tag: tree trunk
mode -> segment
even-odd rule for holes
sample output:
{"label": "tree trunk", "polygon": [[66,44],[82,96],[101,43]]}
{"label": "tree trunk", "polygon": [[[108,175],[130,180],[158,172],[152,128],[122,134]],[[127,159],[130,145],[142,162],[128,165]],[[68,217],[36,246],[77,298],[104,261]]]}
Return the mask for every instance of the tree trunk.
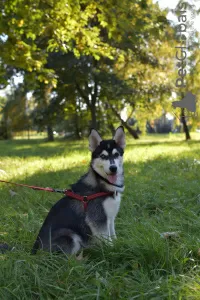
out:
{"label": "tree trunk", "polygon": [[181,108],[181,114],[180,118],[181,116],[181,121],[183,125],[183,128],[185,135],[186,140],[190,140],[191,139],[189,131],[186,120],[185,113],[185,109],[183,108]]}
{"label": "tree trunk", "polygon": [[110,118],[109,110],[109,106],[106,102],[104,105],[104,110],[106,113],[106,117],[108,125],[108,127],[110,131],[112,136],[114,136],[115,132],[115,127],[114,127],[112,118]]}
{"label": "tree trunk", "polygon": [[139,137],[136,131],[137,130],[132,129],[126,122],[121,119],[121,122],[122,124],[128,131],[135,139],[139,139]]}
{"label": "tree trunk", "polygon": [[[52,120],[51,120],[52,118],[51,113],[49,113],[46,115],[47,119],[46,117],[47,131],[47,140],[50,141],[54,141],[54,138],[52,124]],[[49,107],[50,101],[50,97],[52,89],[53,88],[52,85],[48,84],[46,86],[45,84],[44,91],[44,99],[43,97],[44,102],[44,104],[43,102],[45,108],[47,109]]]}
{"label": "tree trunk", "polygon": [[75,136],[79,141],[82,137],[81,132],[81,129],[79,125],[79,115],[78,117],[77,113],[75,113],[74,123],[76,124],[74,124],[75,128]]}
{"label": "tree trunk", "polygon": [[28,140],[30,140],[30,130],[28,126],[27,132]]}
{"label": "tree trunk", "polygon": [[110,130],[112,136],[114,136],[115,130],[115,128],[113,124],[112,123],[108,123],[108,126]]}
{"label": "tree trunk", "polygon": [[116,116],[120,121],[121,123],[128,131],[135,139],[139,139],[139,137],[136,131],[137,130],[132,129],[121,117],[119,113],[117,112],[113,106],[109,104],[109,106],[112,110]]}
{"label": "tree trunk", "polygon": [[53,129],[51,125],[47,125],[47,136],[48,134],[47,140],[50,141],[54,141]]}
{"label": "tree trunk", "polygon": [[[91,119],[92,123],[91,121],[92,128],[97,129],[98,129],[97,126],[96,113],[97,111],[96,106],[98,95],[98,85],[95,75],[93,79],[94,81],[94,87],[93,92],[91,96]],[[96,66],[96,63],[95,64]]]}
{"label": "tree trunk", "polygon": [[82,138],[81,133],[78,127],[76,125],[75,132],[75,138],[79,140],[83,139]]}
{"label": "tree trunk", "polygon": [[96,108],[95,104],[92,103],[90,111],[91,111],[91,127],[95,129],[97,129],[96,114]]}
{"label": "tree trunk", "polygon": [[9,125],[9,121],[10,120],[6,119],[2,121],[2,126],[1,131],[2,129],[2,135],[3,139],[8,140],[13,138],[13,136],[10,124]]}
{"label": "tree trunk", "polygon": [[94,87],[93,94],[91,94],[91,96],[92,98],[90,102],[88,95],[84,90],[82,90],[78,83],[76,83],[76,87],[81,97],[84,99],[91,114],[91,127],[95,129],[97,129],[96,112],[96,104],[98,92],[98,88],[97,90],[98,85],[94,78]]}

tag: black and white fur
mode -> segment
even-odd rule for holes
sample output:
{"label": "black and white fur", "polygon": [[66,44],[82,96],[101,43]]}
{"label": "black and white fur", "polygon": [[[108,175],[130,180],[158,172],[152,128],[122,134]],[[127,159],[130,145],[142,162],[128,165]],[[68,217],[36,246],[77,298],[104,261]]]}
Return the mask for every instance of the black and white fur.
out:
{"label": "black and white fur", "polygon": [[101,192],[114,192],[113,196],[100,197],[88,202],[87,210],[84,210],[83,203],[75,199],[70,198],[66,196],[60,200],[52,207],[43,224],[33,247],[32,252],[34,255],[38,249],[43,249],[49,251],[61,251],[67,254],[75,254],[83,247],[87,247],[95,236],[104,238],[110,241],[116,237],[115,228],[115,218],[119,210],[121,198],[121,194],[124,190],[123,155],[125,144],[125,133],[121,125],[116,131],[112,140],[102,140],[99,134],[96,130],[92,129],[89,138],[89,148],[93,154],[88,172],[75,183],[72,187],[73,192],[82,195],[89,195]]}

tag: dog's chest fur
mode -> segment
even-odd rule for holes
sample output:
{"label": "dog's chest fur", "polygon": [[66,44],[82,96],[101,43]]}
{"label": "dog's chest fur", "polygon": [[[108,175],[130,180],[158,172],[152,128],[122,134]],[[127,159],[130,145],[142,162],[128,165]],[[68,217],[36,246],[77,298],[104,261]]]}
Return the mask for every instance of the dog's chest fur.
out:
{"label": "dog's chest fur", "polygon": [[121,199],[121,195],[120,193],[116,193],[118,194],[113,197],[107,197],[107,198],[103,203],[103,205],[107,218],[111,219],[115,218],[119,210]]}

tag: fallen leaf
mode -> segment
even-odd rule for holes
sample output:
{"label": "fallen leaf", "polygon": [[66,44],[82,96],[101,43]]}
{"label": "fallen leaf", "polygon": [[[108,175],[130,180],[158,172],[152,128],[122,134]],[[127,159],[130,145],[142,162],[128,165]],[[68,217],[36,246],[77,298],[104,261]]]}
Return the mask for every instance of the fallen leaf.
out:
{"label": "fallen leaf", "polygon": [[9,192],[11,196],[12,197],[18,195],[17,193],[10,189]]}
{"label": "fallen leaf", "polygon": [[179,236],[179,232],[165,232],[160,234],[162,238],[168,239],[171,238],[178,238]]}

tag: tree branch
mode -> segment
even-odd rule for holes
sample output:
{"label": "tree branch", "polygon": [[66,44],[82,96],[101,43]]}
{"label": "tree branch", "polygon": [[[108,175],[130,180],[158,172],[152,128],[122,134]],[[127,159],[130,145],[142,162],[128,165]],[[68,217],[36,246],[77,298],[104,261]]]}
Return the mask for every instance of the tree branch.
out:
{"label": "tree branch", "polygon": [[132,129],[121,117],[120,115],[114,107],[107,101],[107,103],[110,108],[116,116],[119,119],[121,123],[128,131],[135,139],[139,139],[139,137],[136,131],[137,130]]}
{"label": "tree branch", "polygon": [[97,95],[98,89],[98,85],[96,80],[94,80],[94,93],[92,95],[92,100],[93,104],[96,104]]}
{"label": "tree branch", "polygon": [[91,106],[90,102],[88,97],[80,87],[78,83],[76,81],[75,83],[76,87],[80,95],[85,101],[88,107],[90,108]]}

